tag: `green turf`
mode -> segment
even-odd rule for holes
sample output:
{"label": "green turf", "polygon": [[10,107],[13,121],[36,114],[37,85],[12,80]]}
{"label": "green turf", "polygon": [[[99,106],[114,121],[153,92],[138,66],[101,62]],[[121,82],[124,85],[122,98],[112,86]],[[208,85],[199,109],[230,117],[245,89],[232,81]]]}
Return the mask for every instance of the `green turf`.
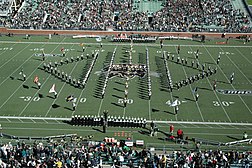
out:
{"label": "green turf", "polygon": [[252,0],[247,0],[248,5],[252,5]]}
{"label": "green turf", "polygon": [[[0,116],[40,117],[53,118],[69,118],[73,115],[102,115],[103,111],[108,110],[110,116],[139,117],[157,121],[167,121],[166,124],[160,125],[160,130],[168,132],[169,121],[176,121],[175,129],[182,128],[188,136],[212,139],[224,142],[231,141],[231,137],[240,138],[243,131],[247,131],[250,137],[252,133],[252,126],[235,126],[231,123],[252,123],[252,112],[251,95],[223,95],[212,90],[213,81],[217,80],[217,89],[244,90],[252,90],[251,68],[252,62],[251,54],[252,50],[250,43],[245,44],[237,39],[230,39],[228,45],[216,45],[216,42],[224,40],[210,40],[204,43],[182,40],[165,40],[163,51],[168,52],[177,59],[178,54],[176,50],[179,43],[181,46],[180,58],[188,59],[188,66],[183,66],[168,59],[167,63],[173,83],[186,78],[202,71],[190,67],[191,61],[196,59],[193,53],[199,48],[199,61],[213,68],[218,67],[218,73],[177,90],[175,89],[172,93],[168,90],[166,68],[159,44],[134,44],[133,63],[146,63],[146,47],[149,51],[152,91],[152,98],[148,100],[146,77],[142,78],[135,77],[129,81],[129,95],[130,102],[125,109],[121,101],[124,97],[125,79],[118,77],[109,79],[104,100],[97,96],[101,92],[99,80],[102,69],[108,65],[114,49],[116,48],[114,63],[123,63],[128,61],[129,57],[126,51],[130,49],[129,43],[112,43],[104,39],[102,51],[94,39],[73,39],[69,36],[55,36],[50,40],[44,36],[32,36],[30,41],[21,36],[9,37],[2,36],[0,48],[0,89],[1,93],[0,102]],[[151,138],[144,134],[140,134],[138,129],[110,128],[106,135],[99,132],[101,128],[83,127],[74,127],[59,121],[34,119],[34,120],[0,119],[4,132],[20,136],[46,136],[58,134],[75,133],[84,136],[94,133],[97,140],[107,136],[114,136],[117,131],[131,132],[137,138],[143,139],[149,143],[156,142],[163,143],[162,138],[165,134],[159,134],[158,138]],[[61,54],[60,48],[64,47],[68,58],[82,55],[82,42],[87,48],[84,55],[93,53],[91,52],[99,49],[99,55],[85,88],[81,89],[75,88],[41,69],[43,64],[40,58],[33,55],[41,52],[42,47],[46,54]],[[92,60],[84,58],[84,60],[63,65],[57,68],[76,78],[80,78],[83,71],[85,73]],[[230,125],[199,125],[181,124],[180,121],[197,122],[223,122],[230,123]],[[174,116],[174,108],[165,104],[168,100],[172,101],[176,99],[184,102],[179,106],[179,114]],[[78,98],[76,113],[72,111],[71,103],[67,103],[65,99],[70,93]],[[53,84],[56,84],[56,89],[58,93],[58,98],[54,100],[48,92]],[[42,87],[39,91],[33,81],[35,75],[40,77]],[[56,57],[46,57],[46,63],[58,61],[66,58]],[[198,86],[199,101],[195,102],[192,90]],[[25,82],[21,81],[19,73],[22,68],[28,77]],[[233,85],[229,84],[229,78],[232,72],[236,72]],[[216,66],[216,58],[221,54],[220,64]]]}

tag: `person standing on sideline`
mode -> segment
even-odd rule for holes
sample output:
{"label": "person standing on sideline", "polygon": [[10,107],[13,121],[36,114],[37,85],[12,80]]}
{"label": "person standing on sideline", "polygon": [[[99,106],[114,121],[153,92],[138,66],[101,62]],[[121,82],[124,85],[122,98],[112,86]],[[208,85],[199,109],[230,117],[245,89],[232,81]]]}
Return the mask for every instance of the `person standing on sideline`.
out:
{"label": "person standing on sideline", "polygon": [[178,54],[180,54],[180,45],[178,45],[177,50]]}
{"label": "person standing on sideline", "polygon": [[161,38],[160,43],[160,47],[162,50],[163,46],[163,40]]}
{"label": "person standing on sideline", "polygon": [[170,127],[170,134],[173,135],[174,129],[174,125],[171,124]]}
{"label": "person standing on sideline", "polygon": [[246,131],[243,133],[243,140],[247,139],[248,137],[248,135]]}

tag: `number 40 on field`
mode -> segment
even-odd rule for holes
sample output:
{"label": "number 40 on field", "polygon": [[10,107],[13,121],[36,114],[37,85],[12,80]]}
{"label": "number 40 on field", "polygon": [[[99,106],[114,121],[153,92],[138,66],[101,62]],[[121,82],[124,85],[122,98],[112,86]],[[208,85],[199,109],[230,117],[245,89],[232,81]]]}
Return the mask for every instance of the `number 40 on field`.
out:
{"label": "number 40 on field", "polygon": [[220,106],[223,105],[221,106],[227,107],[233,104],[234,104],[234,102],[222,101],[213,101],[213,105],[216,107]]}

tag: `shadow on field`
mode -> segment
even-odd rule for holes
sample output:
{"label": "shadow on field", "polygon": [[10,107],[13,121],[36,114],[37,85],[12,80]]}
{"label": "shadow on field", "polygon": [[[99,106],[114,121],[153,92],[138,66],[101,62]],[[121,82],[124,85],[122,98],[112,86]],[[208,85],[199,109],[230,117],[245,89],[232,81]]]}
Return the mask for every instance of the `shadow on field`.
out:
{"label": "shadow on field", "polygon": [[169,88],[168,84],[168,80],[167,75],[162,75],[165,74],[166,74],[166,70],[165,65],[161,57],[157,56],[155,56],[155,62],[158,69],[157,70],[158,73],[161,74],[159,79],[160,87],[159,89],[162,91],[167,91],[168,93],[168,88]]}
{"label": "shadow on field", "polygon": [[113,102],[110,104],[120,107],[124,107],[124,106]]}
{"label": "shadow on field", "polygon": [[125,85],[125,84],[121,82],[115,81],[116,84]]}
{"label": "shadow on field", "polygon": [[161,110],[157,109],[152,108],[152,112],[159,112]]}
{"label": "shadow on field", "polygon": [[146,130],[139,130],[138,132],[143,135],[150,135],[150,130],[146,128]]}
{"label": "shadow on field", "polygon": [[33,58],[33,60],[42,61],[42,59],[37,58]]}
{"label": "shadow on field", "polygon": [[198,87],[198,89],[199,89],[205,90],[212,91],[212,89],[202,87]]}
{"label": "shadow on field", "polygon": [[30,87],[37,90],[38,90],[38,88],[34,86]]}
{"label": "shadow on field", "polygon": [[28,89],[29,89],[29,86],[25,85],[23,85],[23,88]]}
{"label": "shadow on field", "polygon": [[43,94],[40,93],[38,94],[39,98],[44,98]]}
{"label": "shadow on field", "polygon": [[73,109],[68,107],[64,107],[64,109],[66,109],[70,111],[73,111]]}
{"label": "shadow on field", "polygon": [[241,139],[234,137],[230,136],[226,136],[229,138],[236,141],[237,140],[241,140]]}
{"label": "shadow on field", "polygon": [[204,63],[215,65],[215,63],[211,62],[206,62]]}
{"label": "shadow on field", "polygon": [[162,111],[164,112],[172,115],[177,115],[173,112],[167,111]]}
{"label": "shadow on field", "polygon": [[159,112],[169,113],[167,114],[175,115],[175,113],[174,112],[166,111],[162,111],[158,109],[152,108],[152,112],[154,113]]}
{"label": "shadow on field", "polygon": [[101,130],[97,128],[92,128],[92,129],[101,133],[103,133],[103,130]]}
{"label": "shadow on field", "polygon": [[193,99],[187,98],[183,98],[186,100],[194,102],[196,101]]}
{"label": "shadow on field", "polygon": [[125,91],[114,87],[113,89],[120,92],[124,92]]}
{"label": "shadow on field", "polygon": [[123,97],[119,96],[113,94],[112,96],[118,98],[119,99],[123,99]]}
{"label": "shadow on field", "polygon": [[217,80],[217,83],[220,83],[229,84],[229,82],[221,81]]}
{"label": "shadow on field", "polygon": [[52,99],[56,99],[52,96],[49,95],[45,96]]}
{"label": "shadow on field", "polygon": [[52,107],[52,108],[56,108],[61,107],[57,104],[53,104]]}

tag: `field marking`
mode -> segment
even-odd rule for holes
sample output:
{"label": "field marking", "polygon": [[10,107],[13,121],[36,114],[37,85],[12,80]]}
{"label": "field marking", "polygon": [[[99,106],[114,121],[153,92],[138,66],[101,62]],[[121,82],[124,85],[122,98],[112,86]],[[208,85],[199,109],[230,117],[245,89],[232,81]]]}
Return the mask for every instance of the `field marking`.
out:
{"label": "field marking", "polygon": [[[45,117],[46,117],[52,108],[52,105],[55,104],[55,103],[57,99],[58,98],[55,99],[54,99],[46,114],[45,113]],[[61,88],[58,92],[57,97],[59,97],[60,94],[64,87],[67,83],[66,81],[65,81]],[[71,75],[75,69],[79,62],[76,62],[69,75]],[[74,45],[73,44],[71,48],[73,48]]]}
{"label": "field marking", "polygon": [[240,54],[240,55],[244,56],[242,57],[245,58],[252,66],[252,62],[245,56],[243,55],[245,54],[241,53],[235,46],[235,48]]}
{"label": "field marking", "polygon": [[[16,71],[15,69],[10,75],[8,75],[8,77],[4,78],[6,79],[4,80],[0,83],[0,87],[8,78],[9,80],[9,76],[10,76],[12,76],[18,69],[19,71],[21,67],[29,60],[34,56],[32,55],[28,58],[27,59],[27,60],[21,64],[17,69],[16,67]],[[29,46],[30,46],[30,44],[27,46],[19,52],[17,54],[16,53],[14,57],[19,53],[21,52]],[[2,67],[3,66],[0,67],[1,69]],[[11,60],[11,59],[10,58],[10,60]]]}
{"label": "field marking", "polygon": [[[0,110],[10,99],[11,98],[12,98],[15,93],[21,88],[26,81],[23,81],[19,87],[17,87],[17,89],[13,92],[12,93],[7,99],[8,100],[4,100],[6,101],[0,106]],[[37,69],[36,67],[32,72],[27,78],[28,80],[30,78]],[[40,63],[40,65],[41,65],[41,64]]]}
{"label": "field marking", "polygon": [[[35,44],[45,44],[43,43],[50,44],[54,44],[56,45],[60,43],[61,42],[43,42],[27,41],[29,42],[22,41],[16,42],[18,41],[0,41],[0,43],[14,43]],[[119,46],[127,46],[131,43],[116,43],[118,44],[111,42],[106,42],[108,43],[104,43],[103,46],[115,46],[115,44]],[[138,43],[134,43],[135,46],[156,46],[160,47],[160,44],[156,44]],[[227,48],[231,47],[246,48],[250,48],[251,46],[236,45],[232,45],[226,46],[223,45],[222,47]],[[203,45],[201,43],[200,45],[194,44],[182,44],[179,46],[185,46],[198,47]],[[81,42],[64,42],[60,44],[67,45],[81,44],[79,43]],[[85,43],[85,45],[101,45],[96,42],[92,43]],[[163,47],[172,46],[177,46],[177,44],[164,44]],[[218,47],[218,45],[213,45],[209,44],[204,46],[211,47]]]}
{"label": "field marking", "polygon": [[[204,124],[211,125],[223,125],[244,126],[252,126],[252,121],[251,123],[249,122],[215,122],[209,121],[205,122],[199,121],[173,121],[151,120],[147,120],[147,123],[151,123],[152,121],[156,123],[163,124],[186,124],[193,125],[191,124],[198,125],[206,125]],[[59,117],[34,117],[16,116],[0,116],[0,119],[4,119],[9,120],[13,119],[30,120],[32,119],[37,120],[45,120],[62,121],[71,121],[71,118]]]}
{"label": "field marking", "polygon": [[[220,103],[222,108],[224,111],[229,121],[230,123],[231,121],[231,120],[228,114],[227,113],[227,112],[222,103]],[[215,60],[212,56],[211,54],[205,46],[205,45],[202,44],[202,45],[205,49],[210,57],[211,57],[214,62]],[[216,92],[214,90],[213,92],[215,95],[218,101],[221,102]],[[207,79],[208,83],[209,82],[210,87],[212,87],[212,86],[208,78]],[[222,71],[218,64],[217,63],[218,68]]]}
{"label": "field marking", "polygon": [[98,117],[100,114],[101,109],[104,99],[102,99],[99,106],[98,113]]}
{"label": "field marking", "polygon": [[[204,121],[204,118],[202,114],[201,110],[197,101],[195,101],[196,103],[196,105],[199,111],[202,121]],[[192,88],[191,84],[189,84],[190,89],[191,91],[190,92],[192,95],[193,97],[194,100],[195,98],[195,94],[194,96],[192,92],[191,92],[193,89]],[[187,78],[188,78],[187,74],[185,70],[184,65],[182,65],[184,73],[186,77]],[[190,46],[190,48],[193,53],[193,50]],[[176,48],[175,49],[176,51]]]}
{"label": "field marking", "polygon": [[124,109],[123,117],[125,117],[126,110],[126,106]]}
{"label": "field marking", "polygon": [[[149,54],[149,48],[148,50],[147,46],[145,46],[146,54],[146,64],[148,69],[147,72],[148,72],[147,76],[148,80],[147,79],[148,83],[146,84],[148,84],[148,88],[150,92],[151,90],[151,80],[150,71],[151,73],[150,69]],[[151,119],[151,104],[150,106],[151,99],[150,101],[151,95],[148,101],[148,107],[149,113],[148,111],[149,119],[150,121]],[[149,95],[149,92],[148,93]]]}
{"label": "field marking", "polygon": [[[23,113],[25,111],[32,101],[37,95],[40,90],[38,89],[32,97],[31,99],[26,105],[23,109],[19,114],[20,117]],[[42,87],[48,80],[51,76],[51,74],[47,76],[49,77],[45,78],[47,79],[43,81],[45,82],[40,86]],[[40,67],[43,63],[43,61],[42,61],[35,70],[39,69],[37,68]],[[58,46],[59,48],[60,43],[59,45],[54,48],[51,53],[57,49]],[[64,37],[63,41],[65,39]],[[43,46],[45,46],[44,44]]]}
{"label": "field marking", "polygon": [[152,101],[148,100],[149,112],[149,120],[151,120],[151,107],[150,102]]}
{"label": "field marking", "polygon": [[[168,65],[168,61],[164,58],[164,66],[166,67],[169,72],[170,72]],[[173,93],[170,91],[169,91],[172,103],[173,101],[174,103],[173,98]],[[178,118],[174,111],[175,110],[175,106],[173,109],[173,111],[175,115],[175,119],[178,120]],[[169,80],[167,72],[166,75],[168,84],[169,82]],[[161,53],[161,57],[162,57],[163,51],[162,49]]]}
{"label": "field marking", "polygon": [[34,123],[37,123],[32,119],[30,120]]}
{"label": "field marking", "polygon": [[[252,112],[244,101],[238,93],[238,96],[240,99],[244,104],[251,114],[252,114]],[[223,71],[217,63],[218,70],[220,70],[226,79],[229,81],[228,77],[227,77]],[[204,47],[209,55],[212,59],[213,60],[215,61],[211,54],[206,47]],[[235,89],[233,85],[231,84],[230,86],[234,89]]]}
{"label": "field marking", "polygon": [[[15,56],[10,59],[5,59],[7,60],[3,65],[2,64],[0,68],[2,68],[2,66],[3,66],[9,62],[14,58],[16,57],[18,53],[22,52],[26,47],[19,52],[15,54]],[[2,55],[6,52],[11,50],[4,50],[4,52],[1,52],[0,55]],[[11,48],[16,45],[17,44],[12,44]],[[29,46],[28,44],[27,48]]]}
{"label": "field marking", "polygon": [[[252,83],[248,78],[240,69],[233,61],[234,60],[230,59],[230,57],[226,54],[223,55],[227,55],[226,56],[232,63],[240,72],[247,80],[252,86]],[[223,51],[223,50],[220,46],[219,48]]]}
{"label": "field marking", "polygon": [[[114,49],[112,54],[112,56],[110,60],[110,64],[113,58],[113,56],[115,58],[116,55],[115,54],[116,54],[116,50],[117,50],[117,44],[116,47]],[[102,98],[101,102],[100,102],[99,109],[98,109],[98,117],[100,115],[101,109],[103,102],[104,99]],[[106,92],[104,92],[104,97],[106,95]],[[104,82],[103,87],[106,81],[106,78]],[[107,79],[107,82],[108,82],[108,79]],[[113,53],[115,53],[114,55]],[[105,62],[105,60],[104,61]],[[107,74],[107,75],[109,75]],[[114,62],[114,61],[113,61]],[[108,77],[108,76],[107,76]],[[120,81],[120,80],[119,80]],[[105,89],[106,89],[106,88]],[[105,90],[104,90],[105,91]]]}
{"label": "field marking", "polygon": [[24,122],[20,119],[17,119],[22,123]]}
{"label": "field marking", "polygon": [[9,122],[12,122],[7,118],[5,119]]}
{"label": "field marking", "polygon": [[[86,88],[86,86],[88,82],[88,81],[92,80],[91,81],[93,80],[89,77],[87,81],[86,80],[86,85],[85,86],[82,90],[78,98],[78,100],[80,100],[84,91]],[[92,71],[93,71],[95,64],[96,66],[97,60],[95,62],[94,58],[91,63],[91,66],[94,60],[93,68],[92,66]],[[76,105],[76,109],[77,108],[80,101],[77,101]],[[98,56],[100,55],[100,50],[98,50],[99,52],[97,58],[98,60]],[[72,114],[73,117],[75,111],[73,111]],[[90,71],[90,77],[92,73]],[[97,53],[96,51],[95,55]],[[91,68],[90,66],[89,69]],[[99,113],[98,114],[99,116]]]}

